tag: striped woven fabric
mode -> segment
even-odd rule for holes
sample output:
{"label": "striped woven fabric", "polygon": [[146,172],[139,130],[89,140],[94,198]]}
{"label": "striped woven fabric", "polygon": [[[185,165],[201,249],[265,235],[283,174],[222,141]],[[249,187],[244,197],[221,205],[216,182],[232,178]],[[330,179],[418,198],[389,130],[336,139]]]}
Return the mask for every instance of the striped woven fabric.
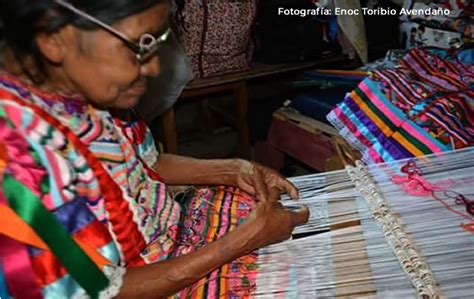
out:
{"label": "striped woven fabric", "polygon": [[450,56],[447,52],[439,50],[415,49],[407,54],[397,68],[380,70],[372,73],[328,115],[328,119],[348,142],[361,152],[365,161],[375,163],[390,161],[470,146],[474,145],[474,64],[460,62],[455,56]]}
{"label": "striped woven fabric", "polygon": [[[254,203],[254,198],[236,188],[230,187],[212,187],[208,188],[190,189],[184,194],[179,197],[179,202],[183,203],[184,216],[180,224],[180,230],[182,237],[173,256],[186,254],[218,239],[228,232],[232,230],[245,219]],[[249,298],[252,291],[256,289],[257,266],[257,251],[219,268],[189,288],[180,292],[173,298]]]}

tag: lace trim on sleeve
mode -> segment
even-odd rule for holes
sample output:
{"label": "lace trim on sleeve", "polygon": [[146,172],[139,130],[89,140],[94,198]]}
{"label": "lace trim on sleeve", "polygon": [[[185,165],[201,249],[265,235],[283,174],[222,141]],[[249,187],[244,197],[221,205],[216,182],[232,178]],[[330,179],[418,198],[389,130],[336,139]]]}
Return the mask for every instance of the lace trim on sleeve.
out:
{"label": "lace trim on sleeve", "polygon": [[126,272],[126,268],[122,267],[112,266],[106,266],[104,270],[105,275],[109,278],[110,282],[109,286],[104,290],[100,293],[99,298],[102,299],[109,299],[114,297],[118,295],[122,286],[123,282],[123,277]]}

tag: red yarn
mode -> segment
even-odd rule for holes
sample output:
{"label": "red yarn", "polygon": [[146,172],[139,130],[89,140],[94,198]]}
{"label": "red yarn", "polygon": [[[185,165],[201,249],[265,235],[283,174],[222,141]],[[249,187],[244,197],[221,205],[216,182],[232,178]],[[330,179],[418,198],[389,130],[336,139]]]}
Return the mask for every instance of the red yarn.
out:
{"label": "red yarn", "polygon": [[[474,216],[474,201],[468,199],[463,195],[457,192],[448,189],[454,184],[452,180],[441,181],[434,184],[431,183],[422,177],[422,172],[413,160],[409,160],[405,165],[401,167],[401,172],[407,176],[392,175],[391,179],[396,185],[401,185],[404,191],[411,195],[425,197],[430,196],[442,204],[445,208],[459,216],[472,222],[468,224],[461,223],[461,227],[469,232],[474,233],[474,221],[472,216]],[[460,212],[453,208],[436,194],[440,191],[444,191],[446,197],[455,199],[455,203],[458,205],[465,205],[467,214]],[[450,195],[449,192],[454,193],[454,197]]]}

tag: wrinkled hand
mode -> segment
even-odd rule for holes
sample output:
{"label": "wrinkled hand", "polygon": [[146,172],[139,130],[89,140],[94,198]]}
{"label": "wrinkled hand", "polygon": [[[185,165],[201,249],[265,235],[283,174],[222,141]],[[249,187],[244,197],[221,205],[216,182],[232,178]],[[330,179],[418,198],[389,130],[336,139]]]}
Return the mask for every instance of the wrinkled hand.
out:
{"label": "wrinkled hand", "polygon": [[250,235],[253,249],[255,249],[283,241],[290,238],[294,228],[307,222],[309,218],[309,211],[307,207],[303,207],[297,211],[292,211],[284,208],[282,204],[279,201],[279,191],[275,188],[271,188],[269,191],[269,200],[257,202],[256,207],[249,216],[247,223],[253,231]]}
{"label": "wrinkled hand", "polygon": [[265,201],[270,198],[269,195],[269,189],[274,188],[281,192],[285,192],[293,199],[297,199],[299,195],[296,187],[289,181],[282,176],[276,171],[274,170],[256,163],[243,160],[238,160],[240,168],[236,178],[236,186],[245,191],[253,195],[256,195],[257,199],[261,201]]}

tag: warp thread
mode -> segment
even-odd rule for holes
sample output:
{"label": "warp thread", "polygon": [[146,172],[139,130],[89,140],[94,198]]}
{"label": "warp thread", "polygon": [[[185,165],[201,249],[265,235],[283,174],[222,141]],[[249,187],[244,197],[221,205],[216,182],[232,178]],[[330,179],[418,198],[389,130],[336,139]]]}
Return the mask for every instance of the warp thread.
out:
{"label": "warp thread", "polygon": [[[455,183],[451,179],[436,182],[435,184],[431,183],[424,178],[421,170],[413,160],[409,160],[405,165],[401,167],[401,172],[405,174],[405,176],[396,175],[392,175],[391,181],[398,185],[400,185],[405,192],[413,196],[427,197],[430,196],[445,206],[445,208],[465,219],[471,221],[468,223],[461,223],[460,226],[465,230],[474,234],[474,200],[470,200],[464,195],[450,189]],[[463,213],[453,208],[443,199],[438,196],[437,192],[444,192],[445,197],[455,200],[455,205],[466,205],[466,213]]]}

